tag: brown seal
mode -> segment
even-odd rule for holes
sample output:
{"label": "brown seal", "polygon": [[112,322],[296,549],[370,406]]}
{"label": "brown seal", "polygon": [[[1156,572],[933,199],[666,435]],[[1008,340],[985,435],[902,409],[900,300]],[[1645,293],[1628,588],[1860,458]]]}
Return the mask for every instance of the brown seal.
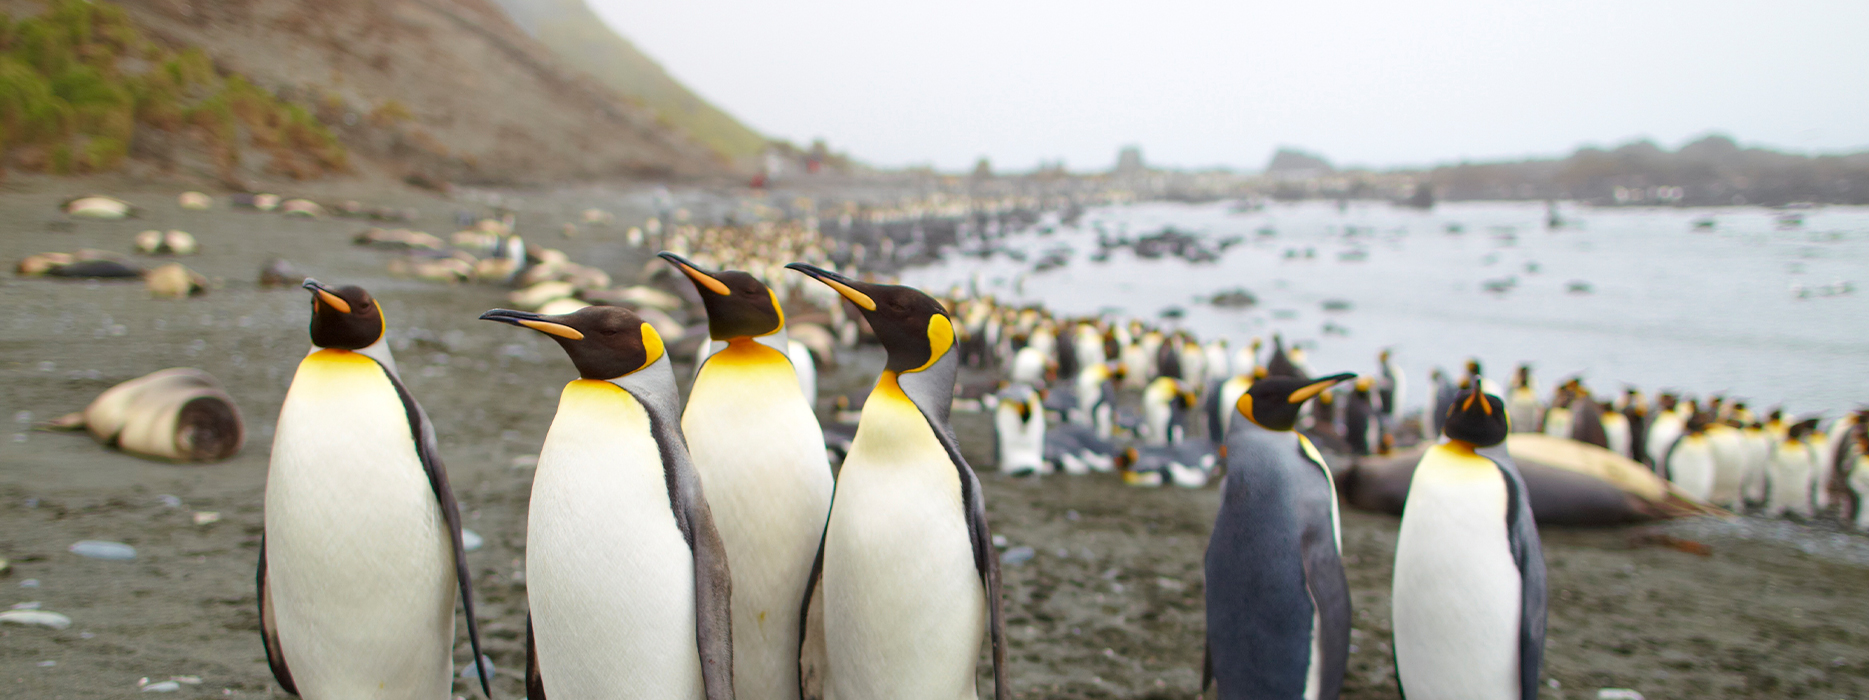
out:
{"label": "brown seal", "polygon": [[198,368],[170,368],[124,382],[100,394],[82,413],[75,413],[53,422],[47,427],[72,430],[85,429],[101,443],[138,456],[182,462],[214,462],[234,456],[244,444],[244,427],[239,410],[215,378]]}
{"label": "brown seal", "polygon": [[[1689,499],[1640,464],[1606,449],[1574,440],[1529,433],[1513,433],[1507,438],[1506,447],[1524,478],[1535,520],[1542,525],[1573,526],[1608,526],[1701,514],[1720,514],[1721,510]],[[1339,494],[1349,506],[1365,510],[1401,515],[1415,468],[1429,445],[1419,445],[1402,452],[1359,459],[1338,478]]]}

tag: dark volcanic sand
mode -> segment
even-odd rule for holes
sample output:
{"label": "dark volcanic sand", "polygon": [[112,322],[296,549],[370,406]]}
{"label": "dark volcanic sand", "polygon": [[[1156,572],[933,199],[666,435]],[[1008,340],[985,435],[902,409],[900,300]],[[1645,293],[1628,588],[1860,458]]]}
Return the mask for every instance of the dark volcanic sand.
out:
{"label": "dark volcanic sand", "polygon": [[[383,299],[404,379],[434,419],[467,527],[486,537],[486,547],[470,554],[497,697],[522,698],[525,504],[535,456],[571,368],[556,347],[537,334],[474,320],[480,311],[502,304],[503,289],[401,281],[384,275],[385,254],[348,245],[355,221],[290,221],[268,214],[180,211],[172,189],[139,189],[123,195],[149,210],[140,221],[75,223],[71,233],[46,231],[58,200],[83,189],[31,185],[0,197],[0,255],[9,265],[27,253],[93,247],[128,252],[131,235],[145,228],[182,228],[199,237],[204,253],[182,261],[225,285],[188,301],[150,300],[139,283],[85,283],[0,276],[0,419],[11,421],[0,437],[0,554],[14,569],[0,580],[0,605],[31,601],[73,618],[68,630],[0,625],[0,696],[48,700],[128,696],[143,677],[200,676],[201,685],[183,685],[175,697],[278,695],[259,643],[253,584],[270,429],[295,364],[306,350],[304,292],[259,290],[251,281],[265,257],[278,253],[324,281],[362,283]],[[1545,697],[1594,698],[1598,687],[1634,687],[1650,698],[1869,697],[1869,557],[1862,538],[1774,522],[1674,524],[1670,530],[1712,545],[1711,557],[1629,544],[1631,530],[1544,531],[1552,594]],[[1013,480],[992,473],[991,425],[983,414],[955,415],[966,454],[983,476],[994,532],[1039,554],[1004,573],[1013,688],[1023,697],[1190,697],[1198,688],[1203,624],[1201,556],[1218,497],[1214,490],[1132,490],[1109,475]],[[81,435],[28,432],[28,424],[80,409],[102,389],[149,371],[179,365],[203,366],[227,384],[249,421],[248,447],[234,460],[204,467],[161,464],[107,451]],[[1388,588],[1396,519],[1345,510],[1344,551],[1357,612],[1346,697],[1395,698],[1388,646]],[[584,206],[603,205],[632,222],[642,214],[588,192],[539,197],[524,221],[535,242],[558,247],[627,281],[650,259],[645,251],[623,250],[620,224],[563,241],[557,227]],[[823,377],[823,396],[868,386],[881,357],[866,350]],[[425,216],[415,227],[445,236],[457,204],[394,190],[374,201],[421,207]],[[117,540],[138,547],[134,562],[87,560],[65,550],[81,539]],[[218,511],[222,521],[196,527],[193,511]],[[464,638],[456,652],[457,669],[468,661]]]}

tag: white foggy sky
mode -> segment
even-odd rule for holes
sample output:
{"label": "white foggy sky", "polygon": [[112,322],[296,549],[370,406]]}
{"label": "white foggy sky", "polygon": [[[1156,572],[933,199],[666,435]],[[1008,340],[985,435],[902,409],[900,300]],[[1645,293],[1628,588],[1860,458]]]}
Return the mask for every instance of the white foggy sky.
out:
{"label": "white foggy sky", "polygon": [[1279,145],[1300,146],[1338,163],[1380,167],[1567,153],[1581,144],[1610,145],[1645,136],[1668,148],[1715,130],[1747,143],[1812,153],[1869,148],[1869,1],[1574,0],[1537,2],[1468,0],[1223,2],[1107,2],[1099,0],[964,0],[935,3],[880,0],[586,0],[614,27],[691,88],[762,133],[804,144],[819,136],[861,160],[881,166],[927,164],[956,171],[987,155],[998,170],[1028,169],[1042,160],[1063,159],[1072,170],[1107,169],[1121,144],[1138,144],[1151,165],[1260,169]]}

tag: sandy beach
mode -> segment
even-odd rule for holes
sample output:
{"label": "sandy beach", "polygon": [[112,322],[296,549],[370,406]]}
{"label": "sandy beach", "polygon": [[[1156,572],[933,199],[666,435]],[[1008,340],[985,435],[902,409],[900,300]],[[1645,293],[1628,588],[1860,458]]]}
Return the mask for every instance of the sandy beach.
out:
{"label": "sandy beach", "polygon": [[[132,235],[147,228],[193,232],[203,252],[180,261],[216,282],[205,295],[187,300],[152,300],[140,282],[93,282],[0,276],[0,419],[0,556],[11,563],[0,579],[0,607],[31,603],[72,618],[67,630],[0,624],[0,697],[54,700],[127,697],[149,683],[179,679],[175,697],[284,696],[269,674],[259,639],[254,583],[271,428],[295,365],[307,350],[305,292],[260,289],[254,280],[265,259],[277,255],[324,282],[361,284],[382,300],[403,379],[434,421],[466,527],[483,536],[486,546],[469,554],[496,698],[523,698],[526,502],[536,455],[572,367],[548,339],[475,319],[480,312],[504,304],[505,289],[487,285],[446,285],[389,277],[386,253],[352,246],[348,238],[368,223],[338,219],[304,221],[228,209],[223,196],[210,211],[182,211],[174,198],[181,189],[107,180],[56,182],[26,179],[0,199],[0,259],[87,247],[129,253]],[[1834,527],[1739,518],[1671,523],[1665,532],[1709,546],[1709,556],[1639,543],[1656,527],[1543,531],[1551,594],[1545,698],[1588,699],[1602,688],[1633,688],[1650,698],[1869,698],[1869,539]],[[995,472],[990,418],[965,412],[954,417],[965,455],[982,477],[993,531],[1037,556],[1004,572],[1013,689],[1028,698],[1187,698],[1199,691],[1204,621],[1201,558],[1218,500],[1216,490],[1126,488],[1114,475],[1012,479]],[[107,450],[83,435],[34,431],[32,425],[82,408],[104,388],[175,365],[205,368],[226,384],[248,422],[247,447],[232,460],[210,465],[161,464]],[[1397,519],[1345,510],[1344,551],[1356,612],[1345,698],[1396,698],[1389,644],[1389,578]],[[558,248],[627,282],[643,270],[655,251],[624,246],[623,231],[646,212],[593,191],[527,194],[520,221],[531,242]],[[350,182],[291,193],[414,208],[422,215],[409,227],[446,236],[457,210],[484,213],[484,208],[396,186]],[[89,190],[109,191],[144,208],[138,220],[71,222],[56,209],[60,199]],[[882,365],[881,351],[867,346],[820,376],[822,399],[866,388]],[[133,561],[87,560],[66,548],[87,539],[123,542],[138,550]],[[606,206],[619,223],[584,227],[575,239],[558,232],[586,206]],[[456,650],[456,668],[469,663],[464,631]],[[217,522],[195,524],[202,512],[218,513]],[[479,693],[461,680],[458,695]]]}

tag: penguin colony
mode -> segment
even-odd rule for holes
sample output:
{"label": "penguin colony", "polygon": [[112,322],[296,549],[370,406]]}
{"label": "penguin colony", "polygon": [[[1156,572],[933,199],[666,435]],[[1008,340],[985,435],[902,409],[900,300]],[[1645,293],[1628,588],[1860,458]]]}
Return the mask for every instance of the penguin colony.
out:
{"label": "penguin colony", "polygon": [[[725,271],[668,251],[662,264],[691,283],[708,315],[691,395],[682,406],[665,335],[644,315],[619,306],[560,305],[555,311],[494,309],[480,318],[543,334],[559,344],[579,376],[565,386],[538,462],[528,526],[527,697],[974,698],[977,650],[990,644],[995,699],[1010,698],[999,573],[980,483],[948,425],[952,410],[993,411],[1002,471],[1023,475],[1120,471],[1129,485],[1200,487],[1221,475],[1222,503],[1206,553],[1208,627],[1202,681],[1224,698],[1336,698],[1348,658],[1350,602],[1343,569],[1338,485],[1316,442],[1337,453],[1383,456],[1405,442],[1430,444],[1413,473],[1397,544],[1393,618],[1397,683],[1412,697],[1537,697],[1544,642],[1545,572],[1527,484],[1505,444],[1514,430],[1558,435],[1641,461],[1697,500],[1811,517],[1838,496],[1869,492],[1864,412],[1829,423],[1755,415],[1739,402],[1661,395],[1651,404],[1634,391],[1603,403],[1573,378],[1543,401],[1523,366],[1506,389],[1470,362],[1458,383],[1436,371],[1426,412],[1410,415],[1405,380],[1385,350],[1371,376],[1343,373],[1314,378],[1302,351],[1278,338],[1238,350],[1134,322],[1057,318],[1042,309],[998,307],[991,299],[940,300],[911,288],[852,279],[829,268],[794,262],[790,284],[778,267]],[[448,697],[457,592],[476,659],[479,643],[458,515],[431,424],[397,376],[380,305],[364,290],[309,281],[312,349],[291,384],[275,435],[257,583],[266,658],[283,689],[305,697]],[[790,338],[781,292],[834,310],[812,340],[850,344],[866,328],[888,357],[851,430],[817,424],[812,345]],[[1009,379],[992,386],[956,386],[961,365],[1005,367]],[[1122,390],[1141,393],[1139,414],[1118,403]],[[335,623],[360,616],[383,621],[362,630]]]}
{"label": "penguin colony", "polygon": [[[976,697],[974,657],[990,643],[995,698],[1009,697],[999,572],[979,482],[949,426],[951,410],[992,410],[1001,471],[1017,475],[1119,471],[1129,485],[1201,487],[1223,474],[1221,506],[1206,553],[1208,626],[1202,679],[1222,697],[1337,697],[1348,652],[1350,605],[1341,556],[1338,480],[1319,450],[1379,458],[1410,442],[1426,447],[1407,482],[1392,591],[1397,684],[1414,697],[1537,697],[1544,639],[1545,572],[1532,506],[1539,500],[1507,445],[1512,433],[1534,433],[1595,448],[1653,469],[1689,500],[1808,519],[1869,492],[1869,410],[1825,421],[1758,412],[1724,396],[1597,397],[1574,377],[1543,398],[1527,365],[1501,386],[1470,361],[1458,382],[1437,369],[1425,412],[1410,415],[1404,378],[1384,350],[1372,374],[1313,377],[1302,350],[1274,336],[1269,355],[1139,323],[1081,318],[863,281],[812,264],[769,265],[763,259],[830,259],[810,227],[769,226],[737,239],[733,228],[674,227],[661,266],[690,283],[707,315],[691,396],[681,404],[652,289],[609,290],[607,275],[519,241],[510,222],[479,222],[453,242],[490,251],[469,272],[517,284],[530,310],[492,309],[481,318],[541,333],[559,343],[579,377],[565,386],[539,460],[528,527],[528,697]],[[458,594],[474,656],[480,646],[458,512],[431,424],[398,376],[381,307],[365,290],[310,281],[312,350],[300,364],[276,429],[257,582],[264,654],[282,688],[305,697],[448,696]],[[853,342],[865,328],[888,356],[867,400],[845,401],[856,426],[817,425],[814,356]],[[148,231],[135,241],[142,252],[184,254],[194,247],[185,234]],[[828,323],[788,325],[780,294],[830,308]],[[358,241],[381,247],[426,248],[425,233],[367,230]],[[1004,367],[1008,379],[993,386],[955,386],[959,366]],[[253,198],[248,207],[322,216],[315,203]],[[1856,527],[1869,529],[1869,508],[1843,508]],[[861,246],[841,252],[846,266],[866,262]],[[906,251],[884,248],[876,258],[899,261]],[[378,620],[360,630],[339,620]],[[1139,412],[1119,403],[1139,394]],[[905,206],[902,221],[927,214]]]}

